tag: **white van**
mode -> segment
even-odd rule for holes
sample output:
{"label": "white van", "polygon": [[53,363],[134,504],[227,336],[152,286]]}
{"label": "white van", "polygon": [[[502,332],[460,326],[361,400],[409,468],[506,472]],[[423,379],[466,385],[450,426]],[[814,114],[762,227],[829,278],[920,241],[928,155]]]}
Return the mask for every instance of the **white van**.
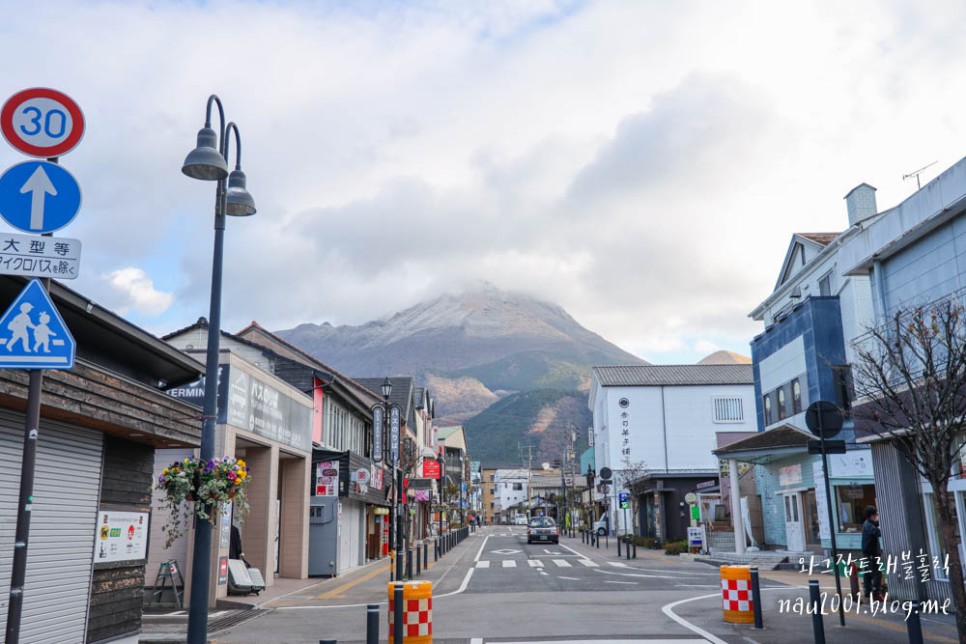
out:
{"label": "white van", "polygon": [[598,520],[594,523],[592,528],[595,533],[600,536],[606,535],[609,531],[609,526],[608,515],[605,511]]}

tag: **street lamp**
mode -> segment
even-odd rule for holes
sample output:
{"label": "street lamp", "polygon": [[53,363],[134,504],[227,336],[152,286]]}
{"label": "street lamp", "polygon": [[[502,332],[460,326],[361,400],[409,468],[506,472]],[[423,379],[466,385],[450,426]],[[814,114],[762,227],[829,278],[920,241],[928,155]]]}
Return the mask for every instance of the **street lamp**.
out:
{"label": "street lamp", "polygon": [[394,481],[394,500],[392,508],[395,515],[390,520],[394,531],[395,561],[395,581],[401,581],[403,576],[403,566],[404,538],[402,520],[402,510],[401,506],[403,481],[402,472],[398,467],[400,438],[398,430],[398,414],[394,419],[392,414],[393,408],[389,400],[393,386],[391,381],[387,376],[381,386],[381,392],[384,398],[385,416],[390,426],[390,452]]}
{"label": "street lamp", "polygon": [[[206,461],[213,459],[214,454],[219,362],[223,251],[226,215],[248,216],[256,213],[255,203],[246,188],[246,178],[241,169],[241,144],[239,130],[233,121],[226,124],[222,103],[216,95],[210,95],[207,104],[205,125],[197,135],[197,147],[186,156],[181,172],[192,178],[216,182],[215,231],[206,358],[205,390],[202,423],[200,457]],[[207,641],[207,631],[211,554],[211,523],[195,516],[195,526],[187,639],[188,644],[202,644]],[[229,136],[232,131],[236,142],[236,168],[228,174]],[[219,117],[219,129],[217,133],[211,127],[212,105],[217,105]]]}
{"label": "street lamp", "polygon": [[595,473],[589,462],[585,476],[587,481],[588,493],[589,523],[592,530],[595,521],[594,500],[593,490],[594,486]]}
{"label": "street lamp", "polygon": [[440,476],[438,480],[439,484],[439,497],[440,509],[438,514],[439,530],[438,536],[442,539],[443,527],[443,510],[445,502],[444,486],[445,484],[445,462],[444,453],[445,447],[441,445],[439,453],[437,456],[437,461],[439,465]]}

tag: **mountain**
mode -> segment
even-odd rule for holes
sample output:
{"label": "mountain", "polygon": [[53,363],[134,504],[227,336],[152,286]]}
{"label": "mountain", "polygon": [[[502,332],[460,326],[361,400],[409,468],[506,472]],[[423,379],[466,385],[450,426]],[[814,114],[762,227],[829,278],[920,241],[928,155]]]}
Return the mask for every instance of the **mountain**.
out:
{"label": "mountain", "polygon": [[443,295],[395,314],[388,318],[356,326],[306,323],[276,334],[349,376],[413,375],[418,382],[426,383],[437,401],[437,416],[448,422],[462,422],[510,393],[546,389],[588,391],[592,365],[648,364],[581,326],[559,306],[523,294],[506,292],[486,283],[479,288],[456,295]]}
{"label": "mountain", "polygon": [[574,391],[538,390],[513,394],[500,400],[463,424],[473,460],[479,460],[487,467],[526,467],[528,463],[537,468],[542,463],[563,459],[563,454],[570,444],[571,432],[575,439],[575,450],[578,455],[587,447],[587,428],[592,425],[592,415],[588,407],[586,394]]}

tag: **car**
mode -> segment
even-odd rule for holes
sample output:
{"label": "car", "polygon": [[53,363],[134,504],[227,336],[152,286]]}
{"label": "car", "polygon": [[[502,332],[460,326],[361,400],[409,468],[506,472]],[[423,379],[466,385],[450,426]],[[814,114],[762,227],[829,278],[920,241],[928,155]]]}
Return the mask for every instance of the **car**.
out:
{"label": "car", "polygon": [[527,519],[525,515],[518,515],[514,518],[513,522],[513,525],[527,525]]}
{"label": "car", "polygon": [[609,529],[609,525],[608,516],[606,512],[593,524],[593,531],[599,536],[603,536],[607,534]]}
{"label": "car", "polygon": [[529,522],[527,532],[527,543],[540,542],[559,543],[559,529],[554,519],[547,517],[535,517]]}

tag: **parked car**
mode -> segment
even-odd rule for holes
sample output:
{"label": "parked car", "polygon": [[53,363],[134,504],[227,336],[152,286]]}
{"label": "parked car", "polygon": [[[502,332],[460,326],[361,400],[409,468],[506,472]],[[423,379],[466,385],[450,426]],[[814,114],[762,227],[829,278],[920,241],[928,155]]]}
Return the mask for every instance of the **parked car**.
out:
{"label": "parked car", "polygon": [[534,517],[528,525],[527,536],[527,544],[537,541],[542,542],[559,543],[559,529],[554,519],[547,517]]}
{"label": "parked car", "polygon": [[609,531],[609,522],[608,515],[605,511],[601,516],[593,525],[593,530],[597,535],[602,536],[606,535]]}
{"label": "parked car", "polygon": [[525,515],[518,515],[514,517],[513,524],[514,525],[527,525],[527,519]]}

